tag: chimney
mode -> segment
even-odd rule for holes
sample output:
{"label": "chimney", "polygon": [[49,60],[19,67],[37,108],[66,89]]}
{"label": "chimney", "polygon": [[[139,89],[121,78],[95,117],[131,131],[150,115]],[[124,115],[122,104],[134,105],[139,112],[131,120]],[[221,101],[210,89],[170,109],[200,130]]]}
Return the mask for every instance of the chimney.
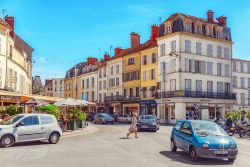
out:
{"label": "chimney", "polygon": [[139,47],[140,45],[140,35],[136,34],[138,33],[133,32],[129,35],[131,35],[131,49],[133,50]]}
{"label": "chimney", "polygon": [[213,19],[214,13],[212,10],[209,10],[207,13],[207,20],[209,23],[213,23]]}
{"label": "chimney", "polygon": [[5,16],[5,22],[7,22],[10,26],[11,27],[10,36],[12,36],[14,39],[14,17],[10,16],[6,15],[8,16]]}
{"label": "chimney", "polygon": [[110,60],[110,55],[106,53],[104,55],[104,61],[106,61]]}
{"label": "chimney", "polygon": [[93,64],[94,64],[99,61],[98,60],[97,58],[90,57],[88,58],[87,59],[87,63],[88,65]]}
{"label": "chimney", "polygon": [[159,27],[158,25],[153,24],[151,27],[151,40],[154,40],[158,37]]}
{"label": "chimney", "polygon": [[117,54],[121,53],[122,49],[120,47],[116,47],[114,53],[115,51],[115,55],[119,55]]}
{"label": "chimney", "polygon": [[217,19],[219,23],[219,25],[226,27],[227,25],[227,17],[223,16],[218,17]]}

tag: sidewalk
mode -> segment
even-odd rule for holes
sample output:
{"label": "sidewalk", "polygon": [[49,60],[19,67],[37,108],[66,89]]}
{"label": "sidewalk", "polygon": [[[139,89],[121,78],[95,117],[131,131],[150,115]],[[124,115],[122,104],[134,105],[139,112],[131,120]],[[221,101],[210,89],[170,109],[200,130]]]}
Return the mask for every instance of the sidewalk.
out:
{"label": "sidewalk", "polygon": [[63,132],[62,137],[63,138],[73,137],[76,136],[89,134],[94,132],[98,130],[98,128],[94,126],[90,123],[87,124],[89,125],[81,129],[77,130],[72,130],[72,131],[70,130]]}

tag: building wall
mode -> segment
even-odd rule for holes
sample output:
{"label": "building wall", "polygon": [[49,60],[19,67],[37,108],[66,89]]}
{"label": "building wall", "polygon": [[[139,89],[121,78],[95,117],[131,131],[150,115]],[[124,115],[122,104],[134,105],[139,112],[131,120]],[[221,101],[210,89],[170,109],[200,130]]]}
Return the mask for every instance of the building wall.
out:
{"label": "building wall", "polygon": [[53,97],[64,98],[64,78],[53,78],[52,81],[52,87],[53,93]]}
{"label": "building wall", "polygon": [[97,78],[98,77],[97,84],[98,96],[97,94],[98,103],[104,103],[104,99],[107,95],[108,80],[107,79],[107,66],[105,65],[101,67],[98,70],[98,74]]}
{"label": "building wall", "polygon": [[73,98],[73,78],[65,78],[64,81],[64,96],[65,98],[69,98],[69,97]]}
{"label": "building wall", "polygon": [[[141,80],[141,89],[146,88],[145,92],[143,91],[141,91],[141,98],[144,99],[148,99],[153,98],[157,90],[158,76],[158,57],[157,53],[158,51],[158,47],[155,47],[153,48],[141,51],[140,53],[141,57],[141,76],[140,74]],[[153,64],[152,59],[153,53],[156,57],[156,59],[154,63]],[[144,56],[147,56],[147,64],[144,64]],[[150,89],[153,85],[155,88],[155,90],[154,91],[150,91]],[[152,70],[154,70],[154,74],[152,74]],[[153,79],[152,80],[151,76],[154,75]]]}

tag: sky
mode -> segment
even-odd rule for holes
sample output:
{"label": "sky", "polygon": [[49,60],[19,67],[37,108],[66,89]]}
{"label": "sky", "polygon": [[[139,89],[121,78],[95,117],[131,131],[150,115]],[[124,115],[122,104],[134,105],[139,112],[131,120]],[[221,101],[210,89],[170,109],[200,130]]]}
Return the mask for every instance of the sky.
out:
{"label": "sky", "polygon": [[[250,59],[250,30],[250,0],[240,0],[240,2],[235,0],[119,0],[23,0],[0,0],[0,10],[4,9],[8,10],[5,14],[15,17],[15,32],[29,44],[34,49],[33,56],[33,76],[38,75],[42,77],[42,79],[56,77],[64,77],[67,70],[76,64],[85,60],[89,57],[98,57],[100,60],[105,52],[110,53],[110,47],[118,47],[126,48],[130,46],[130,33],[135,32],[139,33],[141,37],[141,43],[145,42],[150,36],[150,28],[152,24],[160,24],[160,17],[163,22],[172,14],[179,12],[200,17],[206,18],[206,12],[211,8],[214,12],[215,18],[224,14],[227,18],[228,26],[231,28],[233,41],[233,58]],[[111,57],[114,53],[112,48]]]}

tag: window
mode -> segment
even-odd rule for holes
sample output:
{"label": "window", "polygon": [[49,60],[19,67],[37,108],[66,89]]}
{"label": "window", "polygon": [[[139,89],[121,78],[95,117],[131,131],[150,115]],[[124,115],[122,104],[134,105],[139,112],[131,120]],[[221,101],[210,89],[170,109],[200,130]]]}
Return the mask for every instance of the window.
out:
{"label": "window", "polygon": [[230,57],[229,54],[229,48],[226,48],[225,46],[224,51],[224,58],[229,58]]}
{"label": "window", "polygon": [[120,64],[116,65],[116,74],[119,74],[119,65]]}
{"label": "window", "polygon": [[41,125],[50,124],[54,122],[54,118],[51,116],[43,115],[38,116],[40,117]]}
{"label": "window", "polygon": [[123,93],[124,92],[123,94],[125,99],[128,95],[127,94],[127,89],[124,89]]}
{"label": "window", "polygon": [[176,89],[176,80],[175,79],[171,79],[170,82],[170,91],[175,91]]}
{"label": "window", "polygon": [[185,91],[191,91],[191,79],[185,79]]}
{"label": "window", "polygon": [[110,70],[111,74],[112,75],[113,75],[114,69],[113,65],[112,67],[111,65],[111,72]]}
{"label": "window", "polygon": [[248,88],[250,88],[250,78],[248,78]]}
{"label": "window", "polygon": [[129,89],[130,93],[130,97],[133,97],[133,88],[131,88]]}
{"label": "window", "polygon": [[85,88],[84,81],[83,79],[82,82],[82,88]]}
{"label": "window", "polygon": [[94,91],[92,91],[91,94],[92,101],[94,101]]}
{"label": "window", "polygon": [[109,88],[114,87],[115,87],[115,78],[111,78],[113,79],[109,79]]}
{"label": "window", "polygon": [[170,72],[176,72],[176,59],[172,59],[171,61],[170,59]]}
{"label": "window", "polygon": [[134,59],[134,57],[130,58],[128,60],[128,65],[130,65],[135,64]]}
{"label": "window", "polygon": [[92,87],[94,87],[94,77],[92,77]]}
{"label": "window", "polygon": [[207,46],[207,55],[209,56],[213,56],[213,45],[209,44]]}
{"label": "window", "polygon": [[233,71],[235,72],[237,68],[236,69],[237,62],[235,61],[233,61]]}
{"label": "window", "polygon": [[244,72],[244,66],[243,62],[240,62],[240,72]]}
{"label": "window", "polygon": [[143,80],[146,81],[147,79],[147,71],[145,69],[143,72]]}
{"label": "window", "polygon": [[212,37],[212,28],[207,28],[207,35],[211,37]]}
{"label": "window", "polygon": [[100,68],[99,73],[99,78],[102,78],[102,70]]}
{"label": "window", "polygon": [[99,93],[99,102],[102,102],[102,95],[103,94]]}
{"label": "window", "polygon": [[196,42],[196,54],[201,54],[201,43],[200,42]]}
{"label": "window", "polygon": [[147,65],[147,56],[145,54],[143,57],[143,65]]}
{"label": "window", "polygon": [[250,73],[250,63],[248,61],[247,66],[247,72]]}
{"label": "window", "polygon": [[176,41],[174,40],[175,41],[171,41],[171,52],[174,52],[175,54],[176,50]]}
{"label": "window", "polygon": [[196,91],[198,92],[202,92],[202,80],[196,80]]}
{"label": "window", "polygon": [[209,75],[213,75],[213,62],[207,62],[207,74]]}
{"label": "window", "polygon": [[150,72],[150,79],[153,80],[155,79],[155,69],[151,69]]}
{"label": "window", "polygon": [[221,46],[217,46],[217,57],[220,58],[222,57],[222,47]]}
{"label": "window", "polygon": [[39,121],[38,116],[29,116],[20,121],[25,125],[23,126],[26,126],[39,125]]}
{"label": "window", "polygon": [[217,93],[223,93],[223,82],[217,82]]}
{"label": "window", "polygon": [[184,31],[189,32],[191,32],[191,24],[187,22],[186,22],[184,27]]}
{"label": "window", "polygon": [[102,81],[99,81],[99,90],[102,90]]}
{"label": "window", "polygon": [[237,87],[237,76],[233,76],[233,87]]}
{"label": "window", "polygon": [[62,82],[64,81],[60,80],[60,84],[64,83]]}
{"label": "window", "polygon": [[245,93],[240,93],[240,94],[241,103],[240,101],[241,105],[244,105],[245,103]]}
{"label": "window", "polygon": [[165,56],[165,44],[161,44],[160,47],[160,54],[161,56]]}
{"label": "window", "polygon": [[104,68],[103,72],[103,76],[106,77],[106,68]]}
{"label": "window", "polygon": [[180,128],[182,124],[182,122],[177,122],[175,126],[174,125],[174,129],[178,130],[179,132],[180,130]]}
{"label": "window", "polygon": [[191,53],[191,41],[189,40],[185,40],[185,52],[187,53]]}
{"label": "window", "polygon": [[213,81],[207,81],[207,92],[212,93],[213,91]]}
{"label": "window", "polygon": [[245,78],[244,77],[240,77],[240,82],[241,88],[245,88]]}
{"label": "window", "polygon": [[89,77],[87,80],[87,88],[89,88]]}
{"label": "window", "polygon": [[197,34],[201,34],[201,27],[202,26],[198,25],[196,27],[196,32]]}
{"label": "window", "polygon": [[152,63],[156,63],[156,54],[154,52],[152,55]]}
{"label": "window", "polygon": [[10,58],[13,58],[13,48],[14,47],[10,46]]}
{"label": "window", "polygon": [[119,77],[117,77],[116,80],[116,86],[119,86]]}
{"label": "window", "polygon": [[225,64],[225,76],[228,77],[229,77],[230,73],[230,71],[229,64]]}
{"label": "window", "polygon": [[217,63],[217,75],[220,76],[221,76],[222,73],[220,72],[222,71],[221,67],[221,63]]}
{"label": "window", "polygon": [[140,92],[139,94],[140,91],[140,88],[138,87],[136,87],[136,97],[139,97],[140,96]]}
{"label": "window", "polygon": [[106,80],[104,80],[103,83],[103,89],[106,89]]}

